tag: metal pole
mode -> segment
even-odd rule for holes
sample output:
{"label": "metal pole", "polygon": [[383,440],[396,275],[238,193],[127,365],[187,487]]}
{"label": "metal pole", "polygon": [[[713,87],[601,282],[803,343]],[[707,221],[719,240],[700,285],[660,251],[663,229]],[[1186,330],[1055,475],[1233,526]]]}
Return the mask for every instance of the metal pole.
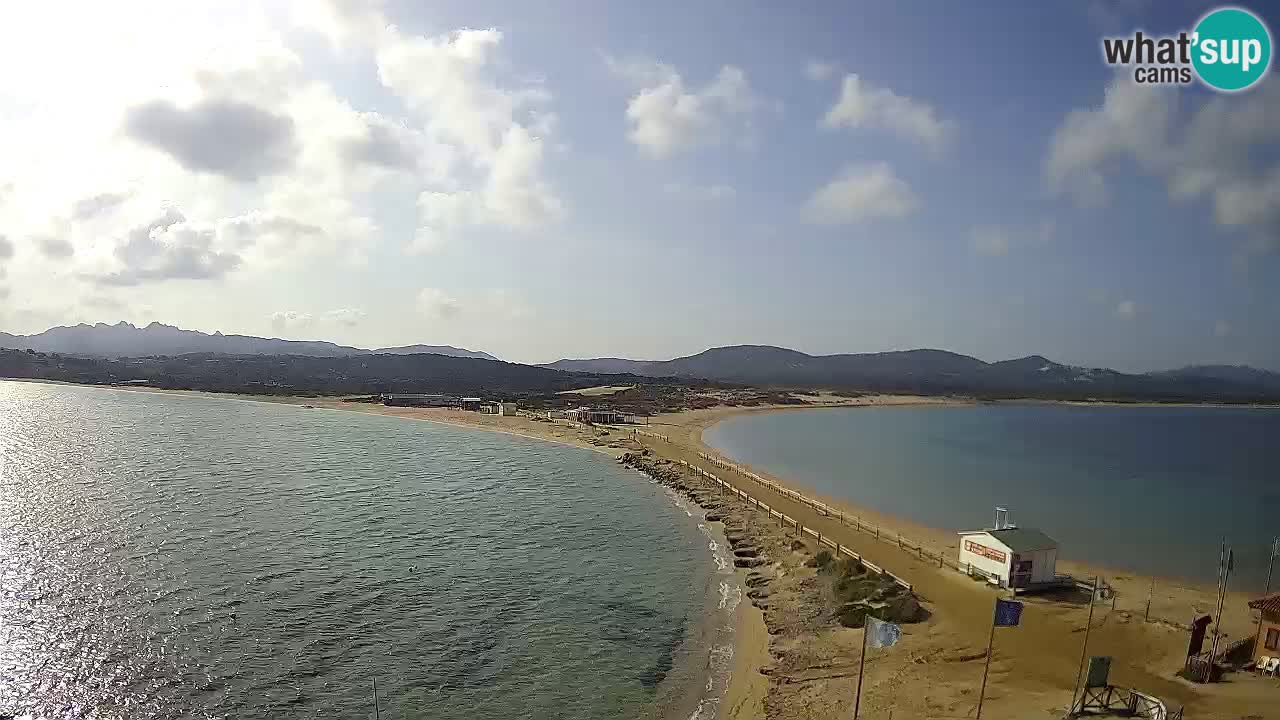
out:
{"label": "metal pole", "polygon": [[857,720],[860,708],[860,698],[865,665],[865,654],[867,642],[867,636],[868,630],[864,619],[864,636],[861,650],[860,659],[858,680],[855,701],[855,707],[854,720]]}
{"label": "metal pole", "polygon": [[1224,603],[1228,585],[1229,577],[1233,564],[1233,550],[1228,550],[1226,563],[1223,573],[1222,582],[1214,625],[1215,631],[1206,669],[1204,683],[1212,682],[1212,670],[1221,635],[1219,631]]}
{"label": "metal pole", "polygon": [[998,597],[993,608],[992,622],[983,677],[976,714],[976,718],[980,720],[982,711],[990,664],[993,652],[993,647],[994,633],[996,625],[996,615],[998,608]]}
{"label": "metal pole", "polygon": [[[1266,581],[1264,592],[1262,597],[1265,599],[1269,596],[1272,576],[1272,572],[1277,548],[1280,547],[1280,537],[1274,537],[1271,549]],[[1262,640],[1261,632],[1262,628],[1262,610],[1259,611],[1258,627],[1255,636],[1254,648],[1256,653]]]}
{"label": "metal pole", "polygon": [[1156,583],[1156,579],[1153,575],[1149,589],[1149,590],[1144,617],[1144,622],[1148,622],[1149,620],[1150,611],[1154,589]]}
{"label": "metal pole", "polygon": [[1076,680],[1073,689],[1072,710],[1074,713],[1076,702],[1076,697],[1080,690],[1081,681],[1084,671],[1084,665],[1087,654],[1087,646],[1092,623],[1094,602],[1098,591],[1099,577],[1095,576],[1089,603],[1089,610],[1082,648],[1082,652]]}

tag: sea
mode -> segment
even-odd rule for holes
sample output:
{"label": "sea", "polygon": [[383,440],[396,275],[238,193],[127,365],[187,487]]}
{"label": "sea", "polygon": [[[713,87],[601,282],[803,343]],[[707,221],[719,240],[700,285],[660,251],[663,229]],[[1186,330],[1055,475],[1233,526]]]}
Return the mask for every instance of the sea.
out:
{"label": "sea", "polygon": [[155,718],[713,718],[732,664],[732,614],[741,597],[723,540],[682,499],[601,453],[508,435],[375,415],[232,399],[0,381],[0,716],[107,720]]}
{"label": "sea", "polygon": [[1116,406],[1022,403],[817,409],[734,416],[705,430],[703,440],[728,456],[793,481],[816,492],[931,527],[952,530],[991,527],[996,506],[1008,507],[1013,523],[1042,530],[1059,541],[1061,557],[1101,567],[1214,585],[1224,542],[1235,555],[1229,587],[1239,590],[1262,590],[1275,537],[1280,535],[1280,409],[1248,407]]}

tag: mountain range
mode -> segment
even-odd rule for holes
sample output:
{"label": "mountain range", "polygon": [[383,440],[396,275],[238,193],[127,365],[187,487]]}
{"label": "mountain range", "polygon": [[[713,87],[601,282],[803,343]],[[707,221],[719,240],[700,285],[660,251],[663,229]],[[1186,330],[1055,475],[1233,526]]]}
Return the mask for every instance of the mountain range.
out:
{"label": "mountain range", "polygon": [[1058,363],[1037,355],[993,363],[945,350],[925,349],[872,353],[815,356],[785,348],[756,345],[712,348],[697,354],[665,361],[641,361],[618,358],[562,359],[544,367],[577,372],[622,373],[653,377],[704,378],[717,381],[769,386],[853,388],[930,393],[975,393],[995,395],[1050,395],[1064,397],[1149,397],[1174,398],[1212,397],[1233,399],[1280,393],[1280,373],[1245,366],[1205,365],[1147,373],[1124,373],[1104,368],[1085,368]]}
{"label": "mountain range", "polygon": [[[689,356],[659,362],[619,358],[563,359],[536,368],[602,376],[618,374],[642,378],[677,378],[683,385],[692,379],[768,387],[848,389],[930,394],[967,394],[988,397],[1050,397],[1068,399],[1111,398],[1190,400],[1214,399],[1232,401],[1280,398],[1280,373],[1245,366],[1201,365],[1144,373],[1123,373],[1105,368],[1087,368],[1057,363],[1039,355],[994,362],[944,350],[920,349],[874,353],[815,355],[761,344],[712,348]],[[56,327],[30,336],[0,333],[0,347],[90,358],[180,356],[197,354],[219,356],[290,356],[343,359],[358,356],[401,356],[434,355],[478,361],[497,361],[491,354],[447,346],[421,345],[365,349],[321,341],[298,341],[240,335],[209,334],[156,323],[141,327],[123,323]],[[450,371],[480,378],[497,370],[482,363],[470,369],[452,365]],[[426,365],[387,365],[402,372]],[[343,374],[351,372],[344,364],[330,369]]]}
{"label": "mountain range", "polygon": [[492,355],[449,346],[423,345],[368,349],[344,346],[324,341],[297,341],[241,335],[225,335],[220,332],[209,334],[154,322],[144,327],[138,327],[125,321],[114,324],[99,323],[92,325],[58,326],[33,335],[16,335],[0,332],[0,348],[37,351],[89,357],[137,357],[207,353],[235,355],[302,355],[316,357],[341,357],[366,354],[430,354],[477,359],[498,360]]}

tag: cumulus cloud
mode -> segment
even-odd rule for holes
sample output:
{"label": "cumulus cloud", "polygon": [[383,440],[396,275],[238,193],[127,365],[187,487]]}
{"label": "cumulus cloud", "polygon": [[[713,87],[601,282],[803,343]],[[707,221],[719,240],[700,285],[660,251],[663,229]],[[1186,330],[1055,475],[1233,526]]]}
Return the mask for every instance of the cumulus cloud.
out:
{"label": "cumulus cloud", "polygon": [[558,196],[539,174],[544,146],[523,127],[513,124],[494,158],[487,179],[477,189],[448,192],[424,191],[418,196],[419,226],[409,250],[415,252],[429,252],[441,246],[452,232],[469,225],[489,225],[515,229],[528,229],[560,219],[566,211]]}
{"label": "cumulus cloud", "polygon": [[339,153],[346,162],[353,166],[366,165],[385,169],[411,172],[419,168],[420,156],[414,131],[403,122],[396,122],[377,113],[361,113],[362,126],[360,134],[340,142]]}
{"label": "cumulus cloud", "polygon": [[80,199],[74,204],[71,215],[76,221],[85,221],[114,210],[129,197],[128,193],[116,192],[105,192]]}
{"label": "cumulus cloud", "polygon": [[217,174],[238,181],[251,181],[286,170],[291,166],[298,152],[294,121],[291,117],[273,113],[250,104],[229,100],[203,100],[185,110],[166,100],[155,100],[130,108],[125,115],[125,131],[133,139],[167,153],[188,170]]}
{"label": "cumulus cloud", "polygon": [[1123,300],[1117,304],[1114,311],[1117,316],[1123,319],[1128,320],[1133,319],[1137,314],[1139,309],[1137,304],[1131,300]]}
{"label": "cumulus cloud", "polygon": [[360,309],[354,308],[340,308],[323,312],[322,317],[326,320],[348,327],[353,327],[359,324],[365,320],[367,316],[366,312]]}
{"label": "cumulus cloud", "polygon": [[1165,182],[1172,200],[1187,201],[1204,198],[1211,204],[1215,220],[1219,225],[1243,228],[1254,237],[1247,247],[1266,251],[1273,243],[1266,240],[1280,236],[1280,165],[1274,152],[1280,144],[1280,85],[1264,84],[1255,92],[1239,95],[1219,95],[1200,101],[1173,88],[1140,86],[1120,74],[1107,86],[1101,106],[1071,111],[1052,135],[1044,165],[1045,180],[1052,192],[1073,198],[1082,206],[1105,205],[1111,194],[1106,175],[1124,165]]}
{"label": "cumulus cloud", "polygon": [[894,219],[904,217],[915,210],[919,203],[909,186],[895,175],[887,163],[854,165],[847,168],[837,177],[816,191],[807,204],[806,213],[808,221],[823,224],[846,224],[878,219]]}
{"label": "cumulus cloud", "polygon": [[419,312],[431,318],[439,320],[448,320],[458,315],[463,310],[458,300],[437,288],[421,288],[416,296],[416,307]]}
{"label": "cumulus cloud", "polygon": [[216,234],[213,229],[198,227],[188,223],[184,215],[175,208],[166,208],[153,220],[130,230],[115,248],[114,253],[120,267],[112,271],[92,276],[92,280],[103,285],[130,286],[151,282],[179,279],[197,280],[220,278],[240,265],[241,257],[234,252],[218,250],[215,246]]}
{"label": "cumulus cloud", "polygon": [[554,115],[542,109],[551,97],[540,85],[525,82],[507,86],[497,80],[497,58],[504,35],[496,30],[464,30],[436,37],[405,37],[393,28],[377,50],[378,73],[383,84],[397,94],[422,121],[428,140],[455,148],[465,176],[448,187],[431,187],[418,194],[419,224],[410,250],[424,251],[437,247],[455,232],[469,225],[486,225],[525,230],[560,219],[565,213],[564,204],[544,174],[545,140],[554,127]]}
{"label": "cumulus cloud", "polygon": [[664,157],[702,145],[736,139],[744,140],[750,136],[752,116],[763,104],[752,89],[744,71],[733,65],[724,65],[712,81],[700,88],[688,88],[680,73],[673,66],[647,61],[610,61],[609,65],[614,72],[640,89],[628,102],[625,113],[629,126],[627,138],[643,151],[655,157]]}
{"label": "cumulus cloud", "polygon": [[272,313],[269,317],[270,322],[273,329],[278,332],[284,332],[307,328],[311,326],[314,320],[313,316],[308,313],[289,310],[290,311],[277,311]]}
{"label": "cumulus cloud", "polygon": [[949,126],[940,120],[934,108],[927,103],[900,95],[889,89],[875,87],[865,82],[856,74],[848,74],[843,79],[839,98],[821,121],[826,128],[872,128],[888,131],[935,149],[943,147],[949,133]]}
{"label": "cumulus cloud", "polygon": [[44,235],[33,238],[35,244],[43,256],[52,260],[65,259],[71,257],[74,253],[74,247],[70,241],[63,237],[54,235]]}

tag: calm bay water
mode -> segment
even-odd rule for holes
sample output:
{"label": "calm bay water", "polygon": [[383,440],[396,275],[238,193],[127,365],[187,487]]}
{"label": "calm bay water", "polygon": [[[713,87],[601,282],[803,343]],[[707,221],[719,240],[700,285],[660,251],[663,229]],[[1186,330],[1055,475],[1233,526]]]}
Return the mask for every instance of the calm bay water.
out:
{"label": "calm bay water", "polygon": [[1280,409],[1193,407],[1101,407],[1019,404],[946,407],[895,407],[815,410],[748,415],[732,418],[707,429],[703,440],[731,457],[794,480],[816,491],[933,527],[963,529],[990,526],[995,505],[1009,506],[1015,523],[1044,530],[1059,541],[1063,556],[1113,568],[1214,582],[1222,536],[1236,550],[1235,588],[1262,588],[1272,536],[1280,535]]}
{"label": "calm bay water", "polygon": [[[708,530],[664,490],[596,453],[513,437],[390,418],[260,403],[0,381],[0,715],[59,718],[372,718],[371,682],[377,679],[383,718],[642,718],[669,714],[707,681],[707,664],[725,669],[725,622]],[[713,673],[707,696],[722,692],[724,677]]]}

